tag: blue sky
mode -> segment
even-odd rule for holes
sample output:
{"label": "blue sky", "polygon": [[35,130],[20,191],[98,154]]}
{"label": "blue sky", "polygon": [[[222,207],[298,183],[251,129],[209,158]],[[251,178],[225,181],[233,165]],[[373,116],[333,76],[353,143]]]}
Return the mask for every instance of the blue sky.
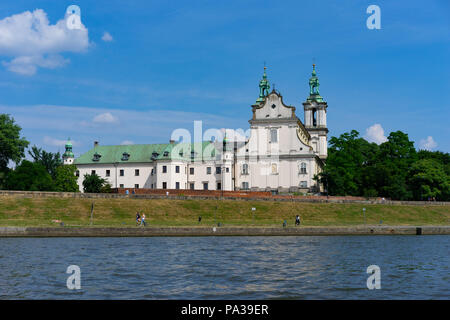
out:
{"label": "blue sky", "polygon": [[[328,103],[328,123],[331,137],[355,129],[378,143],[392,131],[403,130],[419,147],[450,152],[449,130],[450,106],[450,3],[446,1],[239,1],[99,1],[17,1],[0,3],[0,113],[10,113],[23,128],[23,134],[30,142],[50,151],[63,151],[64,140],[71,136],[76,156],[91,148],[95,139],[105,144],[168,142],[172,131],[178,128],[193,130],[193,120],[202,120],[204,129],[217,128],[248,129],[252,105],[258,96],[258,84],[266,61],[269,80],[283,96],[284,102],[297,107],[297,115],[303,120],[302,102],[307,98],[311,65],[314,58],[321,85],[321,94]],[[54,26],[65,17],[66,8],[73,3],[81,7],[82,32],[61,34]],[[373,3],[381,8],[381,30],[370,30],[366,27],[367,7]],[[49,28],[45,32],[35,26],[24,27],[26,19],[35,19],[47,15]]]}

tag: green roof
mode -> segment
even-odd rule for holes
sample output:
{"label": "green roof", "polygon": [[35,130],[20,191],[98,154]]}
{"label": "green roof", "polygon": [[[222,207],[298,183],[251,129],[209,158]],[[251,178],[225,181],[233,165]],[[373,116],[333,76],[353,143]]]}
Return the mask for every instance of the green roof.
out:
{"label": "green roof", "polygon": [[189,143],[146,144],[128,145],[106,145],[104,146],[98,145],[82,155],[73,162],[76,164],[93,164],[98,163],[102,164],[121,163],[141,163],[152,162],[158,160],[183,160],[187,161],[194,160],[211,160],[215,158],[217,152],[212,142],[208,141],[207,142]]}

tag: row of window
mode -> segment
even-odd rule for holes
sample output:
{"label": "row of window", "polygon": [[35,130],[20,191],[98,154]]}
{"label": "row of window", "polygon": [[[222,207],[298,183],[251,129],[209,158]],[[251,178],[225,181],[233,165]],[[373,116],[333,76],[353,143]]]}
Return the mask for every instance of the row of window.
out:
{"label": "row of window", "polygon": [[[244,175],[248,175],[249,173],[249,165],[247,164],[243,164],[241,167],[241,174]],[[301,174],[305,174],[307,173],[306,166],[307,168],[307,164],[303,162],[299,166],[299,173]],[[278,166],[276,163],[272,163],[271,166],[272,174],[274,174],[278,173]]]}
{"label": "row of window", "polygon": [[[241,167],[241,175],[249,175],[249,165],[244,163]],[[307,172],[306,168],[307,164],[303,162],[299,167],[299,174],[306,174]],[[278,167],[276,163],[272,163],[271,167],[272,171],[272,175],[278,173]],[[206,174],[210,175],[212,172],[212,167],[206,167]],[[124,176],[125,172],[124,169],[119,169],[119,176]],[[162,173],[167,173],[167,166],[162,166]],[[180,174],[180,166],[175,166],[175,172]],[[216,167],[216,174],[221,174],[221,167]],[[135,176],[140,176],[140,170],[135,168]],[[106,177],[110,177],[111,172],[108,168],[106,171]],[[190,175],[194,175],[194,169],[192,166],[190,169]],[[96,174],[96,170],[91,170],[91,174]],[[76,176],[79,177],[79,171],[76,171]],[[151,175],[155,174],[154,173],[154,169],[151,170]],[[229,172],[229,168],[227,167],[225,172]]]}
{"label": "row of window", "polygon": [[[135,189],[139,189],[139,184],[135,184],[134,187]],[[124,188],[124,184],[120,184],[119,187],[120,188]]]}
{"label": "row of window", "polygon": [[[245,190],[249,190],[249,182],[242,182],[242,189]],[[300,188],[307,188],[307,181],[301,181],[299,185]],[[209,190],[209,183],[205,182],[203,184],[203,190]],[[195,188],[195,184],[193,183],[189,183],[189,188],[192,190],[196,189]],[[162,189],[167,189],[167,182],[163,182],[162,185]],[[176,182],[175,185],[175,189],[180,189],[180,182]],[[219,181],[217,184],[217,190],[221,190],[221,184]],[[139,189],[139,184],[135,184],[134,187],[135,189]],[[119,186],[120,188],[124,188],[124,184],[120,184]],[[152,183],[151,187],[153,190],[154,185]]]}
{"label": "row of window", "polygon": [[[111,176],[111,170],[107,169],[105,173],[106,178]],[[119,171],[119,175],[122,176],[124,176],[125,173],[124,169],[120,169]],[[139,169],[135,169],[135,176],[140,176],[140,171]],[[91,174],[96,174],[96,170],[91,170]],[[79,177],[79,172],[77,169],[76,174],[76,176]]]}
{"label": "row of window", "polygon": [[[219,166],[214,168],[216,169],[215,172],[217,174],[221,174],[222,170],[223,169]],[[194,167],[190,167],[189,169],[189,173],[190,175],[194,175],[195,169]],[[212,167],[207,167],[206,170],[206,174],[208,174],[208,175],[212,173]],[[167,173],[167,166],[163,165],[165,166],[162,166],[162,173]],[[180,173],[180,166],[175,166],[175,173]],[[226,168],[226,172],[229,172],[229,168]],[[153,175],[154,173],[153,168],[151,174]]]}
{"label": "row of window", "polygon": [[[203,185],[203,190],[209,190],[209,184],[208,182],[204,182]],[[189,188],[190,190],[194,190],[195,188],[195,184],[193,183],[189,183]],[[167,189],[167,182],[162,182],[162,189]],[[176,182],[175,185],[175,189],[180,189],[180,182]],[[221,190],[221,184],[219,181],[216,186],[217,188],[217,190]],[[152,187],[153,189],[153,185],[152,183]]]}
{"label": "row of window", "polygon": [[[249,190],[249,182],[242,182],[242,189],[245,190]],[[307,181],[301,181],[299,185],[300,188],[307,188]]]}

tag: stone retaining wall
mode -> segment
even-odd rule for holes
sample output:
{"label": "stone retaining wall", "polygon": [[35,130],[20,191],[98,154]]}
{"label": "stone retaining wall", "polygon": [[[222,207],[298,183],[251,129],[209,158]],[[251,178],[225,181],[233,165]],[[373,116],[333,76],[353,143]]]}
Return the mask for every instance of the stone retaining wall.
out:
{"label": "stone retaining wall", "polygon": [[0,238],[3,237],[142,237],[165,236],[320,236],[343,235],[450,235],[450,226],[356,226],[354,227],[289,227],[285,228],[241,227],[168,227],[164,228],[158,227],[137,227],[131,228],[127,227],[119,228],[95,227],[0,227]]}
{"label": "stone retaining wall", "polygon": [[278,195],[265,197],[254,195],[249,191],[250,195],[243,197],[234,195],[225,197],[213,196],[198,194],[185,195],[170,193],[170,190],[168,196],[164,194],[133,194],[109,193],[103,194],[83,193],[55,192],[27,191],[20,191],[0,190],[0,202],[2,196],[13,196],[25,198],[98,198],[119,198],[142,199],[172,199],[185,200],[189,199],[210,200],[217,200],[224,199],[228,200],[259,201],[280,201],[303,202],[326,203],[350,203],[373,204],[411,205],[445,205],[449,206],[450,202],[408,201],[399,201],[383,200],[376,198],[372,199],[368,199],[353,197],[341,197],[311,196],[298,196]]}

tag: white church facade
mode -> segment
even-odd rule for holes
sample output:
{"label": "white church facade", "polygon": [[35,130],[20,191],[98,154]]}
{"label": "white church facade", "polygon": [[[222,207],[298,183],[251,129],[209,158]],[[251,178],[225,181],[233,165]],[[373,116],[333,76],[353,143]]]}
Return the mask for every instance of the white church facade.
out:
{"label": "white church facade", "polygon": [[203,190],[223,190],[227,191],[242,190],[284,192],[319,192],[323,189],[314,178],[323,168],[327,155],[327,104],[319,94],[319,83],[314,66],[309,83],[311,93],[303,104],[304,116],[304,123],[295,115],[296,108],[285,104],[280,93],[274,90],[269,92],[270,87],[265,70],[259,85],[261,93],[255,104],[251,105],[252,115],[250,121],[250,136],[244,141],[236,142],[228,139],[189,143],[171,141],[165,144],[120,145],[106,146],[95,143],[92,149],[75,159],[70,142],[66,145],[66,151],[63,156],[64,164],[76,164],[79,187],[81,192],[84,175],[94,173],[108,181],[112,188],[137,189],[180,189]]}

